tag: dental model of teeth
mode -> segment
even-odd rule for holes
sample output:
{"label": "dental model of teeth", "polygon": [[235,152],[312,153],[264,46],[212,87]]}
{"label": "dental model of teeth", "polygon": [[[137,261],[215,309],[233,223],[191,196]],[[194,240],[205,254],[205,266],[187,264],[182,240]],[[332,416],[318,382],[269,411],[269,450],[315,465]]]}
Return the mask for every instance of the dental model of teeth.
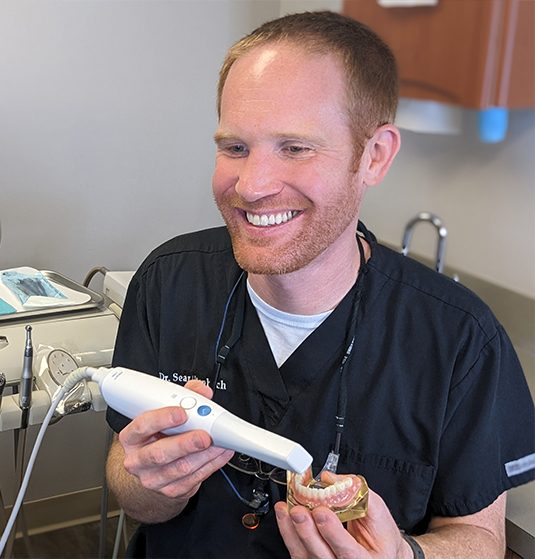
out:
{"label": "dental model of teeth", "polygon": [[260,215],[254,214],[247,212],[246,215],[248,222],[256,226],[267,227],[267,226],[276,225],[287,222],[297,215],[299,213],[296,211],[288,211],[284,212],[275,214],[266,214]]}
{"label": "dental model of teeth", "polygon": [[305,506],[311,510],[318,506],[326,506],[335,512],[342,522],[364,517],[367,513],[369,491],[365,478],[359,475],[339,475],[324,471],[321,475],[321,481],[314,479],[311,468],[306,473],[302,474],[287,472],[287,500],[288,510],[297,505]]}

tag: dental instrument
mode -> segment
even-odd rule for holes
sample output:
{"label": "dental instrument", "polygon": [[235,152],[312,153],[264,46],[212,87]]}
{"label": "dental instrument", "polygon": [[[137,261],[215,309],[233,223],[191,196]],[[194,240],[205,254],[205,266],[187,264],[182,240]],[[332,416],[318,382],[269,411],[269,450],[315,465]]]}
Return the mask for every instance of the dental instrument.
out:
{"label": "dental instrument", "polygon": [[181,433],[196,429],[206,430],[216,445],[243,453],[285,469],[299,473],[305,472],[312,463],[312,456],[300,445],[290,440],[251,424],[235,416],[214,402],[186,388],[143,373],[119,367],[111,368],[81,367],[70,374],[54,396],[53,402],[44,419],[33,448],[23,480],[10,517],[0,540],[0,556],[4,549],[23,501],[33,467],[46,430],[52,418],[53,413],[65,394],[86,377],[98,383],[101,394],[108,405],[132,419],[144,411],[172,405],[181,405],[189,416],[183,425],[164,431],[169,434]]}
{"label": "dental instrument", "polygon": [[[23,368],[20,383],[18,389],[18,404],[21,410],[21,420],[20,427],[14,431],[14,444],[15,466],[17,489],[19,489],[23,480],[25,447],[26,445],[27,429],[29,425],[29,416],[32,402],[33,380],[33,346],[31,336],[32,327],[28,325],[25,329],[26,331],[26,338],[23,361]],[[29,538],[23,509],[21,509],[19,519],[25,542],[29,556],[33,555]],[[16,534],[12,533],[9,539],[6,556],[8,559],[11,557]]]}
{"label": "dental instrument", "polygon": [[19,406],[22,410],[21,423],[21,429],[25,429],[28,427],[29,411],[31,407],[33,384],[33,348],[31,335],[32,327],[28,325],[26,328],[26,340],[23,363],[23,369],[20,383],[19,394]]}
{"label": "dental instrument", "polygon": [[[58,385],[55,381],[59,374],[51,364],[52,358],[58,356],[61,351],[70,354],[77,366],[110,366],[120,315],[119,305],[114,300],[116,292],[122,295],[123,301],[128,281],[134,273],[123,273],[119,279],[125,284],[118,287],[107,297],[55,271],[41,270],[42,275],[55,287],[67,296],[67,300],[57,299],[58,306],[44,306],[40,308],[27,308],[22,306],[15,295],[4,283],[0,281],[0,297],[14,307],[9,313],[0,311],[0,335],[1,369],[6,381],[0,412],[0,432],[14,431],[14,436],[19,438],[15,455],[19,455],[23,436],[19,428],[27,421],[29,426],[39,426],[45,418]],[[97,384],[90,381],[84,388],[82,405],[78,405],[76,398],[82,389],[73,387],[73,392],[63,398],[60,408],[54,412],[53,424],[63,415],[84,411],[89,408],[98,414],[106,410],[106,404],[101,395]],[[26,348],[28,334],[25,327],[29,323],[32,327],[31,336],[33,340],[33,389],[29,410],[24,413],[18,403],[22,398],[20,348]],[[76,485],[75,490],[99,486],[98,478],[91,472],[100,471],[100,460],[96,459],[88,464]],[[2,452],[0,458],[0,467],[3,481],[8,479],[11,462],[7,460],[8,452]],[[95,457],[106,451],[98,438],[90,444],[96,445]],[[37,273],[36,269],[25,266],[15,270],[28,274]],[[101,422],[92,415],[82,422],[92,425]],[[15,492],[19,484],[19,472],[14,471]],[[62,492],[53,485],[47,492],[55,495]],[[51,435],[51,445],[58,438],[57,431]],[[0,529],[4,526],[0,511]],[[106,511],[101,511],[101,518],[106,518]],[[103,559],[105,555],[100,553],[101,545],[99,551],[99,559]],[[105,521],[101,526],[101,540],[104,526]],[[63,519],[60,513],[57,520]],[[33,495],[27,495],[33,501]],[[24,520],[21,513],[20,522]]]}
{"label": "dental instrument", "polygon": [[[2,407],[2,401],[3,395],[7,382],[5,374],[0,372],[0,412]],[[5,506],[1,489],[0,486],[0,518],[3,525],[7,520],[5,513]]]}
{"label": "dental instrument", "polygon": [[7,382],[5,374],[0,372],[0,411],[1,409],[2,403],[3,393],[5,389]]}
{"label": "dental instrument", "polygon": [[178,405],[185,409],[188,417],[183,425],[162,431],[166,434],[172,435],[198,429],[206,431],[211,437],[214,445],[248,455],[276,466],[300,473],[305,472],[312,462],[312,457],[302,446],[281,436],[249,423],[232,414],[216,403],[186,388],[143,373],[119,367],[111,369],[101,368],[96,370],[88,367],[92,380],[98,382],[101,393],[108,405],[120,413],[132,419],[146,411],[168,406]]}

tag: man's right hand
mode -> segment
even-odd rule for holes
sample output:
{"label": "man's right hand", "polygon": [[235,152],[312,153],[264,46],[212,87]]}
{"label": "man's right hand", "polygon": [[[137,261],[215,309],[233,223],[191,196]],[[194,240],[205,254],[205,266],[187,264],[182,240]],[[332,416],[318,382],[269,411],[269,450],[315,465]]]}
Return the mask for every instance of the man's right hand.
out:
{"label": "man's right hand", "polygon": [[[189,498],[197,492],[202,482],[228,462],[233,455],[232,451],[213,446],[210,436],[204,431],[198,430],[170,436],[164,435],[161,431],[181,425],[186,421],[187,417],[185,410],[179,407],[168,407],[143,413],[121,431],[118,438],[124,454],[124,460],[122,466],[131,476],[119,474],[117,460],[122,453],[112,449],[108,463],[108,482],[123,508],[134,518],[142,513],[134,515],[136,499],[148,506],[153,504],[157,510],[162,508],[158,503],[166,510],[165,516],[171,517],[179,513],[185,506]],[[212,397],[212,390],[199,381],[191,381],[185,386],[208,398]],[[132,483],[131,475],[136,477],[139,483]],[[156,494],[151,504],[151,492]],[[150,521],[146,518],[137,518],[145,522]],[[159,517],[153,521],[160,522],[163,520]],[[148,491],[143,491],[139,484]]]}

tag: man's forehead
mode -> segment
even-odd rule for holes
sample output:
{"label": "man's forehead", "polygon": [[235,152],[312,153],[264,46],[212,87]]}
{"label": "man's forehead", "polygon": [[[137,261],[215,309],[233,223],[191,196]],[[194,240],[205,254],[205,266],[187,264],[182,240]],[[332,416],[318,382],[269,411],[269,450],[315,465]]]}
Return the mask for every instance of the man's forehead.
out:
{"label": "man's forehead", "polygon": [[279,112],[281,118],[289,119],[308,118],[316,120],[310,111],[314,107],[324,114],[328,112],[346,116],[346,83],[344,74],[336,57],[330,54],[324,55],[307,52],[302,47],[284,43],[277,43],[256,47],[238,59],[230,70],[222,92],[221,105],[221,121],[228,121],[227,116],[234,118],[256,118],[260,122],[265,115],[272,116]]}
{"label": "man's forehead", "polygon": [[240,93],[253,96],[269,89],[277,97],[292,93],[297,87],[305,98],[313,90],[322,90],[334,93],[337,97],[341,91],[345,91],[346,81],[344,72],[336,56],[329,54],[318,54],[308,52],[301,47],[287,43],[263,45],[256,47],[236,60],[230,70],[222,92],[222,99],[230,88],[233,96]]}
{"label": "man's forehead", "polygon": [[267,71],[272,69],[276,71],[282,66],[295,64],[298,66],[326,63],[326,65],[343,73],[343,69],[338,54],[327,52],[314,52],[301,45],[288,42],[279,42],[277,43],[269,43],[254,47],[248,52],[239,57],[234,63],[230,70],[230,74],[234,70],[241,70],[246,69],[247,73],[256,78],[260,77]]}
{"label": "man's forehead", "polygon": [[278,52],[275,48],[271,47],[272,48],[267,47],[257,52],[255,59],[250,67],[249,71],[253,76],[258,77],[263,73],[270,64],[274,61],[277,56]]}

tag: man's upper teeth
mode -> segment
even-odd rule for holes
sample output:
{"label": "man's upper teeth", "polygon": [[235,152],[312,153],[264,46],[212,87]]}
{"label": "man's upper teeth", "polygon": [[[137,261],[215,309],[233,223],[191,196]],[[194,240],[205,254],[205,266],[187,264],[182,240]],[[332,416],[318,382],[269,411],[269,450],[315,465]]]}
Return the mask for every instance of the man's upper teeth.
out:
{"label": "man's upper teeth", "polygon": [[256,226],[268,226],[282,223],[286,222],[290,220],[297,215],[298,211],[288,211],[284,212],[275,214],[264,214],[260,215],[256,214],[246,213],[247,219],[250,223]]}

